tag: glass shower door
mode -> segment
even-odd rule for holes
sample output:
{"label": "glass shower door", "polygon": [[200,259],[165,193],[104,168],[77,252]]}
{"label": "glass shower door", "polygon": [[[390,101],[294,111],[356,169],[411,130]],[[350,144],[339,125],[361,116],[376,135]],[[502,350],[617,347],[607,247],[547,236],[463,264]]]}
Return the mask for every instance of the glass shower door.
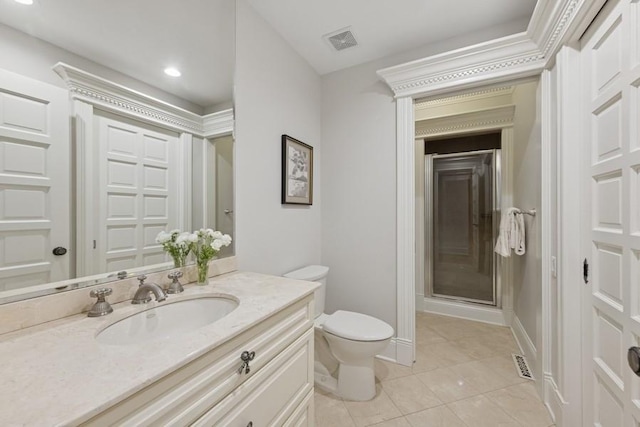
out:
{"label": "glass shower door", "polygon": [[427,156],[427,187],[430,191],[430,195],[427,199],[427,212],[431,213],[430,224],[427,224],[428,235],[427,250],[427,283],[431,296],[460,300],[498,306],[496,270],[496,258],[493,251],[496,237],[497,227],[495,215],[497,208],[497,159],[500,150],[488,150],[477,152]]}

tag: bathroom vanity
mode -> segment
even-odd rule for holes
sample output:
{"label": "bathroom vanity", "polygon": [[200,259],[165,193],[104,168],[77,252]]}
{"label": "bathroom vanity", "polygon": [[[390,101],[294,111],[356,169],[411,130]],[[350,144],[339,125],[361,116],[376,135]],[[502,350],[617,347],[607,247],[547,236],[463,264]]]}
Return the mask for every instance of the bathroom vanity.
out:
{"label": "bathroom vanity", "polygon": [[[134,306],[129,301],[114,305],[114,313],[101,318],[89,318],[82,314],[0,336],[0,375],[3,385],[0,389],[0,425],[72,425],[255,426],[313,426],[313,292],[318,284],[252,273],[235,272],[212,278],[208,286],[187,286],[184,293],[170,296],[165,302]],[[218,298],[235,301],[238,306],[213,323],[182,333],[150,339],[113,341],[107,344],[96,339],[105,329],[136,314],[150,324],[163,315],[160,306],[205,298]],[[139,323],[128,329],[146,329],[149,325]]]}

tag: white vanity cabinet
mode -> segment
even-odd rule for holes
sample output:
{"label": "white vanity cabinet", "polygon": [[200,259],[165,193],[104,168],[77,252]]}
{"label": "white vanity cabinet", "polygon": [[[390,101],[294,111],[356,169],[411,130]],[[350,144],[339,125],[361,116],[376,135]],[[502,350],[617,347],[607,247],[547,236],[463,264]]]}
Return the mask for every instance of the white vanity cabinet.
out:
{"label": "white vanity cabinet", "polygon": [[[101,426],[107,425],[130,426],[227,426],[231,427],[298,426],[311,426],[313,417],[313,298],[312,294],[282,310],[244,332],[167,375],[90,419],[82,425]],[[249,363],[249,373],[244,366],[240,356],[244,351],[255,352],[255,357]]]}

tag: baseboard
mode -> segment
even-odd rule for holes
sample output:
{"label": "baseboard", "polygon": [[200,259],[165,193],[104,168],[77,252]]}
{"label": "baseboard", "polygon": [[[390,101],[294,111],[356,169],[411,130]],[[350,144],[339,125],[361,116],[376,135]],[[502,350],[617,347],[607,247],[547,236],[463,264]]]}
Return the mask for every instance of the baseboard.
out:
{"label": "baseboard", "polygon": [[396,362],[399,364],[410,367],[413,366],[414,360],[414,344],[411,340],[396,338]]}
{"label": "baseboard", "polygon": [[397,363],[397,347],[396,342],[397,338],[393,337],[390,342],[386,349],[381,353],[376,356],[378,358],[390,362]]}
{"label": "baseboard", "polygon": [[444,315],[493,324],[504,326],[509,326],[504,316],[503,310],[493,307],[488,307],[477,304],[470,304],[436,298],[425,297],[423,302],[424,306],[424,312]]}
{"label": "baseboard", "polygon": [[555,381],[551,375],[545,372],[544,379],[544,403],[549,412],[553,422],[558,427],[564,426],[562,415],[567,404],[562,397]]}
{"label": "baseboard", "polygon": [[409,340],[402,339],[394,337],[384,351],[376,356],[378,358],[387,361],[411,367],[414,362],[413,347],[413,343]]}
{"label": "baseboard", "polygon": [[528,335],[522,324],[517,316],[514,316],[511,328],[515,339],[522,353],[527,359],[530,368],[536,381],[541,380],[540,372],[537,369],[537,351],[535,345]]}

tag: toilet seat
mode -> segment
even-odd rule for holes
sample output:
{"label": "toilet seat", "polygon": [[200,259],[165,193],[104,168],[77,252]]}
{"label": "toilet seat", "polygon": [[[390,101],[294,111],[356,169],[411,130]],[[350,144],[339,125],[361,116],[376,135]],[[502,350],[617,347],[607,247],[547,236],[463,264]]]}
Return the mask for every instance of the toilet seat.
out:
{"label": "toilet seat", "polygon": [[392,337],[394,333],[393,328],[385,322],[376,318],[360,313],[339,310],[329,316],[324,315],[319,316],[316,322],[323,316],[327,316],[322,324],[324,331],[341,338],[356,341],[379,341],[386,340]]}

